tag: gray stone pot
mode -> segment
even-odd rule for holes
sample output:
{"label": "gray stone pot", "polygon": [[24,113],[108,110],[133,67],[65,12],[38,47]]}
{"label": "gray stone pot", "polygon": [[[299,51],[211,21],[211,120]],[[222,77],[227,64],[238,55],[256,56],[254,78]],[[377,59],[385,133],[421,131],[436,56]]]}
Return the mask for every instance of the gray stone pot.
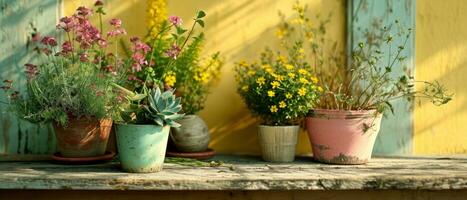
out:
{"label": "gray stone pot", "polygon": [[176,128],[172,128],[170,136],[173,143],[176,149],[181,152],[199,152],[206,151],[208,147],[210,140],[210,136],[208,128],[204,120],[197,115],[185,115],[182,119],[177,121],[183,126]]}
{"label": "gray stone pot", "polygon": [[258,136],[261,147],[263,160],[273,162],[290,162],[294,161],[295,155],[295,151],[298,138],[299,126],[270,126],[260,125],[258,128]]}

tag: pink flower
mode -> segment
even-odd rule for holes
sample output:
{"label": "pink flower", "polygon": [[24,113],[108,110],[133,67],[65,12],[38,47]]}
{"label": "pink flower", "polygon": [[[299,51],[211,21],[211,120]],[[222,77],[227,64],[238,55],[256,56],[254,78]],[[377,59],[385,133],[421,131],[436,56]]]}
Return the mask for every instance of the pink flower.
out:
{"label": "pink flower", "polygon": [[117,28],[117,29],[112,30],[108,32],[107,31],[107,36],[112,37],[114,37],[120,35],[125,35],[128,33],[124,30],[126,29],[121,28]]}
{"label": "pink flower", "polygon": [[38,66],[28,63],[26,64],[25,65],[26,69],[25,71],[28,77],[28,78],[32,78],[36,76],[34,75],[37,75],[38,72],[37,67]]}
{"label": "pink flower", "polygon": [[49,55],[53,52],[48,48],[41,48],[40,51],[47,55]]}
{"label": "pink flower", "polygon": [[78,7],[77,12],[77,14],[81,17],[86,18],[92,15],[92,10],[82,6],[80,7]]}
{"label": "pink flower", "polygon": [[32,33],[32,41],[34,42],[38,42],[40,39],[40,33],[39,32],[36,32]]}
{"label": "pink flower", "polygon": [[108,44],[106,40],[105,39],[102,39],[98,40],[98,43],[100,47],[106,47]]}
{"label": "pink flower", "polygon": [[130,42],[134,43],[141,40],[139,39],[141,38],[134,36],[130,38]]}
{"label": "pink flower", "polygon": [[120,28],[122,24],[122,21],[119,19],[111,19],[110,22],[110,24],[116,28]]}
{"label": "pink flower", "polygon": [[103,6],[104,4],[102,0],[96,0],[94,6]]}
{"label": "pink flower", "polygon": [[176,16],[170,16],[169,19],[170,23],[174,25],[175,26],[180,26],[182,23],[182,19],[180,17]]}
{"label": "pink flower", "polygon": [[49,36],[45,36],[47,37],[44,37],[41,41],[42,44],[52,46],[56,46],[57,44],[57,42],[55,38]]}
{"label": "pink flower", "polygon": [[73,51],[71,42],[69,41],[65,41],[62,45],[62,52],[63,54],[67,54]]}
{"label": "pink flower", "polygon": [[137,63],[133,63],[132,66],[133,71],[137,72],[142,70],[142,69],[141,65]]}
{"label": "pink flower", "polygon": [[80,56],[80,61],[85,62],[89,61],[88,60],[88,54],[86,53],[81,53]]}
{"label": "pink flower", "polygon": [[180,54],[181,50],[176,44],[173,44],[171,48],[166,51],[166,55],[171,58],[173,59],[177,59],[178,55]]}
{"label": "pink flower", "polygon": [[76,25],[75,19],[72,17],[62,17],[57,25],[57,29],[62,29],[66,32],[70,32]]}

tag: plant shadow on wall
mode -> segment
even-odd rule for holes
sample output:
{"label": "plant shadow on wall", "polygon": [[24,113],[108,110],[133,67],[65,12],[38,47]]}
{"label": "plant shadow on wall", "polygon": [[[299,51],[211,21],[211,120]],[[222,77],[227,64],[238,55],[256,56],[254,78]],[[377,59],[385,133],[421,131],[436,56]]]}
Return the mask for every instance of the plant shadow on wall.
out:
{"label": "plant shadow on wall", "polygon": [[[279,42],[275,33],[281,18],[277,14],[278,10],[284,7],[289,7],[291,3],[259,3],[257,2],[246,5],[242,5],[243,10],[239,10],[235,12],[225,12],[233,15],[224,17],[223,13],[216,15],[217,13],[212,14],[224,20],[220,24],[227,25],[215,28],[225,30],[219,33],[222,41],[235,41],[236,43],[231,45],[227,45],[227,48],[222,48],[222,52],[227,58],[226,63],[232,63],[242,59],[250,60],[267,46],[274,48],[279,46]],[[208,121],[215,124],[211,126],[211,130],[213,137],[212,146],[225,152],[248,153],[253,153],[257,154],[260,151],[256,134],[258,130],[256,126],[259,122],[245,109],[246,107],[234,90],[236,84],[232,74],[232,66],[226,66],[220,85],[214,90],[207,103],[207,110],[201,114],[210,113],[216,115],[224,115],[223,119],[216,119]],[[344,31],[345,13],[344,9],[345,1],[327,1],[319,3],[312,1],[306,1],[311,3],[310,10],[324,10],[323,12],[328,13],[333,12],[334,23],[330,25],[333,32],[329,32],[329,37],[333,37],[338,38],[339,42],[338,49],[343,49],[345,32]],[[308,140],[304,132],[300,132],[297,152],[301,154],[310,152]],[[291,9],[284,9],[287,22],[296,17],[291,14]],[[263,20],[264,16],[269,16],[276,17],[276,20]],[[261,16],[245,19],[241,18],[247,15],[261,15]],[[220,105],[215,99],[224,99]],[[226,103],[231,107],[224,110]],[[262,7],[262,11],[257,11],[258,7]],[[240,27],[248,29],[248,31],[242,30]],[[231,141],[241,141],[234,144]],[[207,35],[212,34],[208,30]],[[336,6],[340,10],[335,10]]]}
{"label": "plant shadow on wall", "polygon": [[[435,146],[441,153],[445,152],[452,153],[467,153],[467,147],[458,141],[465,141],[465,135],[466,127],[464,122],[467,115],[467,89],[465,86],[465,77],[467,73],[467,59],[465,55],[467,52],[467,39],[465,36],[467,28],[458,26],[459,21],[465,21],[465,18],[458,13],[467,7],[463,2],[455,2],[445,3],[433,1],[427,2],[417,1],[417,30],[416,45],[417,53],[416,57],[417,69],[417,76],[429,79],[435,79],[443,82],[455,91],[456,96],[452,104],[442,109],[429,108],[428,102],[422,102],[416,109],[416,135],[413,137],[420,137],[424,139],[422,146],[425,145],[424,149],[435,149],[430,147]],[[444,147],[440,150],[438,146],[444,144]],[[432,141],[438,141],[433,146]],[[444,136],[447,134],[451,135],[448,137]],[[431,115],[433,112],[438,114]]]}

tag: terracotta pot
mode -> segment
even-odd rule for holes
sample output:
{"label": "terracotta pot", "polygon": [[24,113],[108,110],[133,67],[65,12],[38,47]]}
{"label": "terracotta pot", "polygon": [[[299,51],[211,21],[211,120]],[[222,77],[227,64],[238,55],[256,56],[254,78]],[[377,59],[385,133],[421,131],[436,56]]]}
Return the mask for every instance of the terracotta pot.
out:
{"label": "terracotta pot", "polygon": [[258,131],[258,136],[262,152],[262,156],[263,160],[273,162],[292,162],[295,157],[295,150],[297,142],[299,130],[299,126],[270,126],[260,125]]}
{"label": "terracotta pot", "polygon": [[91,119],[83,118],[78,119],[74,118],[70,118],[69,122],[67,127],[63,127],[59,125],[54,123],[54,129],[57,141],[58,150],[63,157],[87,157],[100,156],[105,154],[107,144],[109,136],[112,126],[112,119],[104,119],[100,120],[92,118]]}
{"label": "terracotta pot", "polygon": [[187,115],[182,118],[183,119],[176,121],[183,126],[176,128],[172,128],[170,136],[173,144],[178,151],[183,152],[202,152],[207,150],[210,140],[210,134],[207,126],[203,119],[196,115]]}
{"label": "terracotta pot", "polygon": [[379,131],[382,115],[373,110],[355,111],[331,110],[317,109],[312,112],[312,116],[307,118],[307,124],[308,134],[312,147],[314,158],[319,162],[335,164],[362,164],[366,163],[370,160],[375,140]]}

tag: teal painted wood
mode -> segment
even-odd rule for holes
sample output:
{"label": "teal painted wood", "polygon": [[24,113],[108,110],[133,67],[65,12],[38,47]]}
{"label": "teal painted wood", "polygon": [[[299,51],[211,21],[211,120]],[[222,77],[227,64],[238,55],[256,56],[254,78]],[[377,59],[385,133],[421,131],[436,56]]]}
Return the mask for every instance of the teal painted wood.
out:
{"label": "teal painted wood", "polygon": [[[25,76],[24,75],[24,64],[34,61],[34,54],[29,54],[32,50],[31,39],[31,34],[35,28],[40,32],[42,36],[54,33],[57,18],[58,0],[0,0],[0,80],[9,79],[13,80],[15,88],[24,91]],[[33,124],[23,120],[19,120],[14,114],[8,112],[7,107],[4,103],[0,103],[0,161],[7,157],[10,159],[21,159],[21,155],[41,155],[53,153],[55,150],[55,139],[51,125]],[[8,102],[3,92],[0,90],[0,102]],[[32,156],[27,156],[29,160]]]}
{"label": "teal painted wood", "polygon": [[[416,0],[350,0],[348,3],[348,51],[356,47],[361,42],[365,41],[363,31],[370,29],[376,24],[383,24],[383,26],[398,20],[403,27],[415,29],[415,12]],[[395,114],[387,113],[383,120],[381,130],[376,141],[373,153],[376,155],[408,155],[412,154],[413,138],[413,114],[412,105],[404,100],[398,100],[393,102]],[[414,33],[412,34],[404,51],[405,56],[408,58],[404,64],[411,73],[414,73],[415,45]],[[401,37],[393,44],[401,44],[405,38]],[[391,51],[393,52],[397,51],[397,46],[394,46]],[[397,74],[402,71],[396,71]]]}

